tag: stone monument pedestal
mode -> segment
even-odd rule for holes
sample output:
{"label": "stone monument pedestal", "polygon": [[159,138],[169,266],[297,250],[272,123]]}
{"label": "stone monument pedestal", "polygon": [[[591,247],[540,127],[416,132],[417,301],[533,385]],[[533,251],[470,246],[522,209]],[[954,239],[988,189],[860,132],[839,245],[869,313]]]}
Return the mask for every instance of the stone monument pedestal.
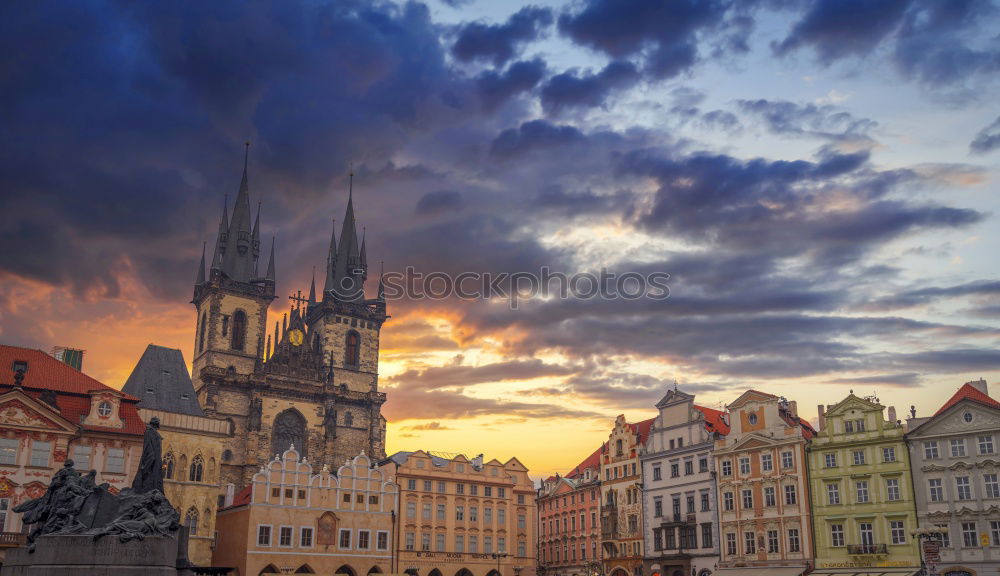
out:
{"label": "stone monument pedestal", "polygon": [[93,535],[46,535],[38,537],[36,551],[30,554],[25,547],[7,550],[5,562],[0,570],[0,576],[180,576],[192,573],[185,569],[178,569],[178,541],[177,537],[149,535],[143,539],[121,543],[117,536],[107,535],[95,541]]}

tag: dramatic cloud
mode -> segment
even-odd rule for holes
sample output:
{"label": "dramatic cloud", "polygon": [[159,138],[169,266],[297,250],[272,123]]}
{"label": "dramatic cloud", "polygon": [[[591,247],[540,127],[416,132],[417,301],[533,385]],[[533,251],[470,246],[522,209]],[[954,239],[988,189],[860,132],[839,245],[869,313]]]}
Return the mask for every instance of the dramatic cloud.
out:
{"label": "dramatic cloud", "polygon": [[516,56],[519,46],[534,40],[553,23],[554,18],[551,9],[529,6],[517,12],[504,24],[492,25],[475,22],[466,24],[460,27],[456,40],[452,48],[452,53],[459,61],[488,60],[496,66],[501,66]]}
{"label": "dramatic cloud", "polygon": [[869,132],[877,127],[877,122],[867,118],[858,118],[843,110],[831,105],[801,104],[780,100],[756,99],[758,100],[739,100],[737,104],[741,112],[758,117],[764,121],[769,130],[777,134],[790,135],[808,135],[837,140],[848,140],[869,139]]}
{"label": "dramatic cloud", "polygon": [[476,84],[484,106],[488,110],[492,110],[513,96],[533,89],[544,77],[546,70],[545,62],[539,58],[529,61],[520,61],[510,65],[506,71],[500,72],[489,70],[482,72],[476,79]]}
{"label": "dramatic cloud", "polygon": [[848,56],[865,56],[898,27],[911,0],[887,0],[880,2],[870,2],[863,0],[852,0],[844,1],[827,0],[811,3],[810,8],[796,24],[786,38],[773,47],[780,56],[802,47],[812,47],[820,61],[827,64]]}
{"label": "dramatic cloud", "polygon": [[984,154],[992,151],[1000,147],[1000,116],[995,121],[981,130],[970,144],[971,151],[975,153]]}
{"label": "dramatic cloud", "polygon": [[634,65],[627,61],[616,60],[610,63],[599,72],[591,74],[574,71],[562,73],[551,78],[543,87],[541,93],[542,106],[548,113],[557,113],[564,110],[579,107],[596,107],[604,105],[609,95],[616,91],[630,87],[639,80],[639,74]]}

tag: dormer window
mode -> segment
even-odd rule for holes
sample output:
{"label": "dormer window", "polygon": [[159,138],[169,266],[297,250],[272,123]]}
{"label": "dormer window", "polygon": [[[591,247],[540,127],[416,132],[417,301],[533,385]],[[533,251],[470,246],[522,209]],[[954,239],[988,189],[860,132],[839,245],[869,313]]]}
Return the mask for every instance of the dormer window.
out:
{"label": "dormer window", "polygon": [[98,414],[102,417],[106,418],[110,416],[113,409],[110,403],[106,401],[102,401],[98,407]]}

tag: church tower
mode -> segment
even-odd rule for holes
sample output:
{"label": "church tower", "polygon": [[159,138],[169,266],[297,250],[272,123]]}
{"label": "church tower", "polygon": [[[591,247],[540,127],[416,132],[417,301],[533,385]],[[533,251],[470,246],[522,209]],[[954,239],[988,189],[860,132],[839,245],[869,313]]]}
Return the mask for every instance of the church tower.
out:
{"label": "church tower", "polygon": [[196,390],[203,405],[205,397],[203,374],[206,370],[218,372],[232,371],[237,374],[248,375],[257,367],[264,353],[264,341],[268,308],[275,297],[275,260],[273,239],[266,271],[262,276],[258,269],[260,253],[260,208],[252,227],[247,170],[247,160],[245,155],[244,169],[231,220],[228,216],[228,206],[224,205],[210,268],[207,273],[204,247],[194,288],[193,303],[197,311],[192,375]]}

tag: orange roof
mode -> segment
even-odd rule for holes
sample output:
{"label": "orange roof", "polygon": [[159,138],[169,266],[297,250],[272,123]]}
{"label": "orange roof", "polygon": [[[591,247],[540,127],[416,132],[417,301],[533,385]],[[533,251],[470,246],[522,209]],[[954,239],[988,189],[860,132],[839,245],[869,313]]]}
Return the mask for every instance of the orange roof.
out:
{"label": "orange roof", "polygon": [[706,429],[710,432],[717,432],[722,435],[727,435],[730,431],[730,426],[725,421],[724,416],[724,412],[699,405],[694,405],[695,409],[700,411],[704,416]]}
{"label": "orange roof", "polygon": [[28,362],[28,366],[22,385],[25,393],[35,399],[39,399],[43,390],[52,390],[56,392],[59,411],[62,417],[74,425],[78,425],[89,412],[91,407],[90,392],[108,390],[123,395],[119,413],[124,419],[124,427],[120,429],[94,426],[85,426],[86,430],[142,435],[145,430],[145,425],[139,416],[136,406],[137,398],[120,392],[94,379],[40,350],[4,345],[0,345],[0,388],[14,387],[13,362],[18,361]]}
{"label": "orange roof", "polygon": [[230,508],[249,504],[251,500],[252,490],[252,484],[247,486],[235,494],[232,504],[230,506],[223,508]]}
{"label": "orange roof", "polygon": [[803,431],[803,436],[807,439],[812,439],[816,434],[816,430],[812,427],[810,423],[801,417],[797,419]]}
{"label": "orange roof", "polygon": [[628,424],[639,436],[638,440],[639,444],[645,444],[648,439],[649,433],[655,418],[655,417],[633,424]]}
{"label": "orange roof", "polygon": [[977,403],[988,407],[1000,409],[1000,402],[983,393],[969,383],[966,383],[933,415],[936,416],[944,412],[960,402],[967,399]]}
{"label": "orange roof", "polygon": [[574,478],[582,474],[585,469],[592,467],[599,467],[600,463],[600,456],[603,450],[604,446],[603,444],[589,456],[566,475],[567,478]]}

